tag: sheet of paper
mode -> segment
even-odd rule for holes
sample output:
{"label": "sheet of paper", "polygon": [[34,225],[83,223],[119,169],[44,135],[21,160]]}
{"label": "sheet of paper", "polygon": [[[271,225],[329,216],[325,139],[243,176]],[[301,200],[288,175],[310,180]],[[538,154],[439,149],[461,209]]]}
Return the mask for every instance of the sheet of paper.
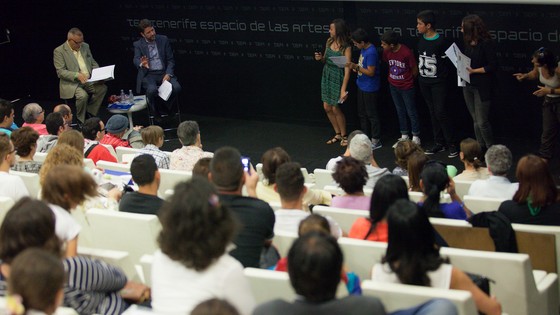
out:
{"label": "sheet of paper", "polygon": [[470,74],[467,68],[470,68],[471,63],[471,59],[462,53],[460,51],[457,56],[457,73],[460,78],[469,83],[470,83]]}
{"label": "sheet of paper", "polygon": [[172,92],[172,84],[168,81],[163,81],[159,88],[158,89],[158,94],[163,100],[167,101],[169,98]]}
{"label": "sheet of paper", "polygon": [[94,82],[104,80],[110,80],[114,79],[114,73],[115,65],[109,65],[111,66],[107,66],[93,69],[92,72],[90,79],[86,82]]}
{"label": "sheet of paper", "polygon": [[458,47],[454,42],[445,52],[446,56],[448,56],[448,57],[455,66],[456,68],[457,66],[457,56],[459,52],[460,54],[460,50]]}
{"label": "sheet of paper", "polygon": [[334,64],[340,68],[344,68],[346,63],[348,62],[346,56],[332,56],[328,58],[332,61],[333,61]]}

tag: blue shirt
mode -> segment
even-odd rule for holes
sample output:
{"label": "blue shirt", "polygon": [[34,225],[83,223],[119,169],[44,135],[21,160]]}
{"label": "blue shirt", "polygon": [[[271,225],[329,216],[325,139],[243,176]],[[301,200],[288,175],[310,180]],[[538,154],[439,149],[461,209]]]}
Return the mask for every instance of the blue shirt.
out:
{"label": "blue shirt", "polygon": [[446,218],[451,219],[455,219],[466,220],[467,216],[465,211],[461,204],[456,201],[454,201],[450,203],[441,203],[440,205],[440,209],[444,214]]}
{"label": "blue shirt", "polygon": [[361,50],[360,56],[358,61],[358,65],[366,70],[370,66],[375,66],[375,72],[373,77],[368,76],[360,72],[357,75],[356,83],[359,89],[365,92],[377,92],[380,87],[379,63],[379,59],[377,51],[374,45],[371,43],[370,47]]}

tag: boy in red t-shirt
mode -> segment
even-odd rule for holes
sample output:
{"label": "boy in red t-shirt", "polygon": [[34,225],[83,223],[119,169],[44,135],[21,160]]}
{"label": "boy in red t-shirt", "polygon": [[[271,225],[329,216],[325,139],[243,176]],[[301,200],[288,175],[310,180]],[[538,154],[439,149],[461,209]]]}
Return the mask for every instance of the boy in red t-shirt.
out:
{"label": "boy in red t-shirt", "polygon": [[388,80],[390,84],[390,90],[397,112],[399,121],[401,136],[397,142],[408,139],[410,130],[407,118],[408,116],[412,129],[413,141],[420,146],[420,126],[415,101],[415,94],[414,79],[418,74],[418,70],[415,57],[410,49],[405,45],[400,43],[400,35],[393,31],[386,31],[381,38],[381,45],[383,49],[383,61],[388,63],[389,72],[388,76]]}

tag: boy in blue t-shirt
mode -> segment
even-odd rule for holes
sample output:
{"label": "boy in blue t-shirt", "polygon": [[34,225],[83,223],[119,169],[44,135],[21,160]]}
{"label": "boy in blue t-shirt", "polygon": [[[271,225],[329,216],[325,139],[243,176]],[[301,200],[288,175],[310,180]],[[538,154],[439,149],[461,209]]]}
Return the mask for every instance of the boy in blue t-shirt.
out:
{"label": "boy in blue t-shirt", "polygon": [[378,92],[380,87],[379,62],[378,54],[376,49],[369,39],[365,30],[358,28],[351,34],[351,38],[355,46],[361,50],[359,59],[357,64],[350,62],[345,65],[357,73],[356,83],[358,87],[357,96],[357,105],[361,128],[363,132],[371,138],[372,142],[372,149],[376,149],[381,148],[380,133],[380,121],[377,108],[378,104]]}

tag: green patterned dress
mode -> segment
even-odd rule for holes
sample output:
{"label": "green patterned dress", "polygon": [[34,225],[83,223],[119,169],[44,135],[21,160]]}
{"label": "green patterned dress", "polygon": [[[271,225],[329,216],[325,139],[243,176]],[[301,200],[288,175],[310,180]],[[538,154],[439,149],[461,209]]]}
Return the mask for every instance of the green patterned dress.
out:
{"label": "green patterned dress", "polygon": [[340,68],[335,65],[328,57],[335,56],[343,56],[344,49],[341,51],[335,51],[328,47],[327,46],[325,57],[325,63],[322,74],[321,85],[321,95],[322,101],[332,106],[337,106],[340,98],[340,93],[344,77],[344,68]]}

